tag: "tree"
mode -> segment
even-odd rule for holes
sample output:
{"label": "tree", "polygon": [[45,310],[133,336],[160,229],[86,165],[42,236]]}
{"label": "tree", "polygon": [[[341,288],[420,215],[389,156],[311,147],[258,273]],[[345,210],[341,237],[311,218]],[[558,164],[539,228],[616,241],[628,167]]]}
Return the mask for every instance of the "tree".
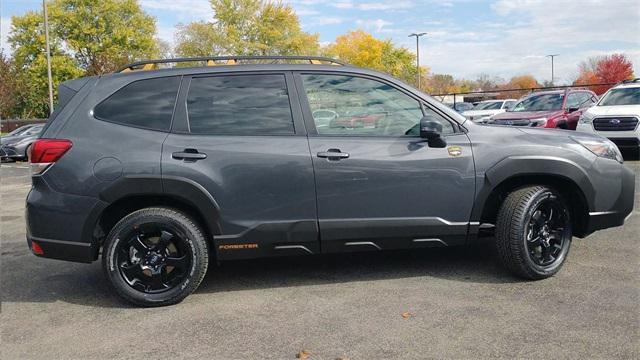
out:
{"label": "tree", "polygon": [[113,71],[125,64],[140,59],[157,57],[159,53],[157,44],[154,38],[156,32],[155,19],[143,11],[136,0],[54,0],[50,6],[50,16],[53,32],[58,39],[63,39],[64,43],[73,54],[79,65],[88,75],[101,74]]}
{"label": "tree", "polygon": [[452,75],[446,74],[433,74],[429,79],[428,86],[427,88],[430,93],[435,94],[446,94],[453,93],[457,91],[455,81]]}
{"label": "tree", "polygon": [[187,57],[192,56],[227,55],[316,55],[319,51],[319,35],[302,32],[298,17],[290,6],[279,2],[257,0],[210,0],[214,16],[213,22],[196,22],[178,26],[176,37],[176,55]]}
{"label": "tree", "polygon": [[3,119],[7,118],[13,115],[13,111],[16,103],[16,90],[17,84],[15,80],[14,72],[12,70],[12,65],[8,58],[0,51],[0,118]]}
{"label": "tree", "polygon": [[[156,30],[154,18],[144,13],[136,0],[51,0],[49,6],[50,42],[52,65],[52,74],[55,93],[59,83],[79,76],[100,74],[113,71],[126,63],[144,58],[157,57],[160,51],[154,38]],[[43,15],[41,11],[32,11],[20,16],[12,16],[12,26],[8,40],[13,50],[13,63],[16,73],[17,88],[19,92],[16,115],[24,117],[46,117],[48,113],[48,90]]]}
{"label": "tree", "polygon": [[[415,64],[415,55],[407,49],[403,47],[395,47],[390,40],[383,40],[377,39],[372,35],[362,30],[356,30],[337,37],[334,43],[328,46],[326,50],[327,55],[336,57],[352,65],[368,68],[380,71],[386,72],[407,82],[415,84],[418,73]],[[421,67],[421,77],[428,75],[429,69],[425,67]]]}
{"label": "tree", "polygon": [[[628,60],[624,54],[614,54],[606,56],[591,57],[579,65],[579,74],[576,80],[574,81],[574,85],[578,85],[616,83],[633,77],[633,66],[630,60]],[[602,85],[600,86],[592,86],[591,89],[599,95],[607,91],[612,85]]]}

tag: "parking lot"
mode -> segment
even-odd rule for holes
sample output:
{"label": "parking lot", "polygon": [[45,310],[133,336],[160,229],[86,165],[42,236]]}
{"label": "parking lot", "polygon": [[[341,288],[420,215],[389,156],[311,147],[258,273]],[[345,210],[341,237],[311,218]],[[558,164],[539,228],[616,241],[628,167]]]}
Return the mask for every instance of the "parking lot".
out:
{"label": "parking lot", "polygon": [[[28,169],[23,163],[1,165],[1,210],[2,358],[217,358],[222,359],[293,358],[304,349],[312,359],[433,358],[486,358],[490,357],[529,358],[640,358],[640,246],[640,191],[636,191],[636,209],[623,227],[606,230],[574,242],[567,263],[558,276],[534,283],[515,279],[494,262],[488,242],[469,249],[457,248],[410,252],[371,253],[231,262],[212,267],[198,291],[176,306],[152,309],[135,308],[120,300],[110,289],[98,262],[88,265],[38,258],[30,254],[25,242],[24,199],[30,185]],[[640,161],[626,162],[636,173],[636,188],[640,188]]]}

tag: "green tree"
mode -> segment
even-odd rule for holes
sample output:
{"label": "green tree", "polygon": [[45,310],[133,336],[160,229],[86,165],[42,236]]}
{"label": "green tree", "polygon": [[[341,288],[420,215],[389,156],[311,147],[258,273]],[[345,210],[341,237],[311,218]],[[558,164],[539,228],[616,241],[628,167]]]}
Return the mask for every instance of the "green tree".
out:
{"label": "green tree", "polygon": [[[55,93],[59,83],[79,76],[100,74],[113,71],[126,63],[144,58],[157,57],[159,53],[158,43],[154,38],[156,30],[154,18],[145,14],[136,0],[51,0],[49,6],[50,42],[52,65],[52,74]],[[12,16],[12,26],[8,40],[13,51],[12,65],[15,70],[17,100],[15,115],[23,117],[44,117],[48,115],[48,87],[46,65],[46,51],[42,11],[32,11],[20,16]]]}
{"label": "green tree", "polygon": [[221,55],[313,55],[319,52],[318,35],[302,32],[298,17],[290,6],[277,2],[258,0],[210,0],[214,16],[213,22],[196,22],[178,26],[176,37],[176,54],[183,57],[196,56]]}

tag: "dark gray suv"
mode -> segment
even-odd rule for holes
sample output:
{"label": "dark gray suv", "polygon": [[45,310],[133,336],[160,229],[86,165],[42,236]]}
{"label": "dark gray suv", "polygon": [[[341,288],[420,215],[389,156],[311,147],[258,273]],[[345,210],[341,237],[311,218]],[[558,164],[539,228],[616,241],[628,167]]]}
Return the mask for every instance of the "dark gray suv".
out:
{"label": "dark gray suv", "polygon": [[[121,297],[140,305],[155,306],[178,303],[199,286],[211,261],[272,256],[467,245],[476,241],[481,229],[493,229],[499,258],[515,275],[533,280],[555,275],[565,261],[573,236],[584,237],[599,229],[621,225],[632,210],[634,198],[634,173],[625,167],[615,145],[601,137],[569,131],[477,125],[423,93],[385,74],[340,64],[330,59],[289,57],[259,58],[232,57],[163,60],[132,64],[119,73],[70,81],[60,85],[60,103],[40,138],[32,147],[31,161],[33,186],[27,198],[27,241],[33,253],[43,257],[82,262],[96,261],[101,253],[105,274]],[[167,67],[165,63],[188,62],[202,62],[207,66]]]}

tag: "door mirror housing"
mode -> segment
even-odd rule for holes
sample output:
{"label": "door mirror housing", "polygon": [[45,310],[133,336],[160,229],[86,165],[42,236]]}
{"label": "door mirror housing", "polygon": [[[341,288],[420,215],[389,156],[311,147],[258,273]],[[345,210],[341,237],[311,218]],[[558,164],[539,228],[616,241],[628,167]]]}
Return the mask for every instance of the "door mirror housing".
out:
{"label": "door mirror housing", "polygon": [[430,147],[441,148],[446,146],[446,141],[442,138],[442,134],[443,126],[439,122],[434,120],[427,116],[424,116],[420,121],[420,137],[426,139]]}
{"label": "door mirror housing", "polygon": [[574,112],[580,109],[578,108],[580,107],[569,107],[568,109],[567,107],[567,112],[570,113]]}

